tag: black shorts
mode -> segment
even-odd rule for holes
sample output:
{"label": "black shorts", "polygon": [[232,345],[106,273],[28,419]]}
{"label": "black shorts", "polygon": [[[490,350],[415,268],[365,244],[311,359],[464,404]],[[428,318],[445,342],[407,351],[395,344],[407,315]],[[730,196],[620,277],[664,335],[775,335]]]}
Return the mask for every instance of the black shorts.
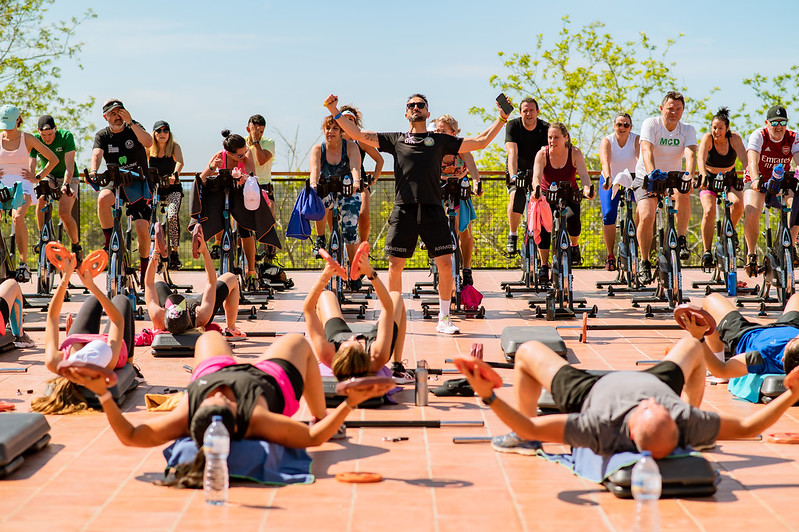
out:
{"label": "black shorts", "polygon": [[10,310],[7,302],[4,298],[0,298],[0,317],[2,317],[2,329],[4,332],[9,324]]}
{"label": "black shorts", "polygon": [[[223,308],[224,303],[229,294],[229,289],[227,283],[217,279],[216,286],[214,305],[213,311],[208,322],[204,324],[200,324],[196,323],[196,317],[192,316],[195,327],[204,327],[213,321],[214,317],[221,308]],[[195,309],[202,301],[202,296],[196,296],[189,298],[195,304],[191,307]]]}
{"label": "black shorts", "polygon": [[408,259],[413,256],[419,236],[427,247],[429,256],[436,257],[453,253],[454,247],[445,210],[439,205],[417,204],[408,204],[404,205],[396,205],[388,219],[389,227],[386,238],[385,251],[389,256]]}
{"label": "black shorts", "polygon": [[[591,374],[584,370],[576,368],[570,365],[565,365],[558,370],[553,378],[551,394],[556,405],[562,413],[579,413],[588,394],[594,385],[603,376]],[[682,369],[674,362],[667,360],[659,363],[643,371],[654,375],[671,388],[675,393],[680,394],[684,385],[684,375]]]}
{"label": "black shorts", "polygon": [[773,323],[763,325],[754,323],[743,317],[739,311],[733,310],[723,317],[717,327],[720,338],[725,346],[725,350],[732,354],[736,354],[737,345],[741,338],[744,334],[753,330],[777,327],[782,326],[790,326],[799,328],[799,312],[795,311],[790,311],[783,314]]}
{"label": "black shorts", "polygon": [[[353,332],[347,323],[341,318],[335,317],[328,320],[324,325],[324,332],[327,341],[337,345],[346,340],[351,336]],[[370,345],[376,339],[377,333],[378,325],[374,324],[372,330],[364,334],[367,338],[367,345]],[[393,325],[393,331],[390,352],[393,356],[395,344],[398,336],[398,326],[396,322]]]}
{"label": "black shorts", "polygon": [[[520,190],[514,185],[507,185],[507,187],[509,194],[512,198],[513,203],[512,208],[512,212],[519,214],[523,214],[525,209],[526,199],[526,191]],[[511,201],[510,197],[508,201]]]}

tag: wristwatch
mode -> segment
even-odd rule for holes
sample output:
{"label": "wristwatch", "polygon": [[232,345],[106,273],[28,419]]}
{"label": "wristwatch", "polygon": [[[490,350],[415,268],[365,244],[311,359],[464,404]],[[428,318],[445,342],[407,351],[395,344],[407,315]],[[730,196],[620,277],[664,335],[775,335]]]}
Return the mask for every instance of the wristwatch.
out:
{"label": "wristwatch", "polygon": [[492,391],[491,395],[487,398],[481,398],[481,400],[485,405],[490,406],[497,398],[496,393]]}

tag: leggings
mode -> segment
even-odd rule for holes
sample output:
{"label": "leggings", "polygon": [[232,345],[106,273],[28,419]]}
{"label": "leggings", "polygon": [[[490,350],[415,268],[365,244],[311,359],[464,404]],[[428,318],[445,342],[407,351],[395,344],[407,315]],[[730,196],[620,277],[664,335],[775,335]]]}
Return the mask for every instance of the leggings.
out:
{"label": "leggings", "polygon": [[[83,304],[74,320],[69,332],[71,334],[99,334],[100,330],[101,319],[103,315],[103,308],[99,301],[94,295],[90,295]],[[116,296],[112,299],[112,303],[122,314],[124,327],[123,334],[123,338],[127,347],[128,361],[132,361],[135,344],[134,337],[135,331],[132,307],[129,299],[125,296],[120,294]]]}
{"label": "leggings", "polygon": [[[566,202],[567,207],[572,211],[565,218],[565,222],[568,235],[574,237],[579,236],[581,232],[580,202]],[[542,227],[540,233],[541,240],[538,247],[541,249],[549,249],[551,246],[551,233]]]}
{"label": "leggings", "polygon": [[167,213],[167,223],[169,246],[172,247],[178,247],[180,235],[179,218],[179,213],[183,195],[182,192],[172,192],[167,197],[168,204]]}

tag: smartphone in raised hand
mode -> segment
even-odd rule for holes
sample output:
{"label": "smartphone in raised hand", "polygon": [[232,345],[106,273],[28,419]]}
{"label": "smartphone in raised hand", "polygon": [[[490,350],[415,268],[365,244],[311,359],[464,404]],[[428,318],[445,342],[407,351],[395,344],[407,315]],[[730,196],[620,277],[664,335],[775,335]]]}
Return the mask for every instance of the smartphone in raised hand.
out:
{"label": "smartphone in raised hand", "polygon": [[508,115],[513,111],[513,106],[508,100],[504,93],[500,93],[497,97],[496,100],[505,114]]}

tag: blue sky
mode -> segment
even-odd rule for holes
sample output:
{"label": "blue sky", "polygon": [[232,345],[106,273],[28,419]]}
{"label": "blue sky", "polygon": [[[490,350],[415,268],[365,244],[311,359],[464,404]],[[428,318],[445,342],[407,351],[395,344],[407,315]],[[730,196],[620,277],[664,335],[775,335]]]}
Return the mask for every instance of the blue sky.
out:
{"label": "blue sky", "polygon": [[[657,44],[684,34],[668,57],[676,63],[673,72],[688,89],[686,96],[703,96],[715,85],[723,89],[711,99],[711,106],[727,105],[734,109],[743,100],[753,99],[740,80],[755,72],[774,76],[799,61],[789,38],[767,45],[771,16],[783,21],[796,20],[799,10],[797,0],[772,0],[765,14],[756,13],[750,1],[711,2],[707,1],[655,3],[647,2],[576,0],[569,2],[508,1],[504,2],[430,0],[426,2],[204,1],[57,0],[49,15],[62,19],[92,8],[98,16],[80,26],[77,38],[85,43],[81,58],[84,70],[63,63],[61,92],[71,98],[97,97],[94,124],[103,126],[100,106],[109,97],[120,97],[135,118],[149,128],[157,119],[167,120],[184,151],[187,172],[201,169],[221,146],[221,129],[243,133],[248,116],[258,112],[267,118],[267,135],[278,141],[274,170],[287,170],[289,153],[278,132],[291,140],[298,132],[298,147],[302,156],[319,137],[321,121],[326,112],[320,104],[331,91],[362,109],[366,129],[381,131],[405,130],[404,105],[407,95],[420,91],[429,97],[433,116],[448,113],[459,119],[464,134],[484,129],[478,118],[467,114],[471,105],[491,106],[496,93],[489,83],[490,75],[504,73],[497,52],[532,52],[539,32],[551,44],[561,27],[561,16],[570,15],[575,29],[599,19],[617,40],[634,39],[643,30]],[[779,24],[790,37],[790,24]],[[307,170],[307,158],[299,166]]]}

